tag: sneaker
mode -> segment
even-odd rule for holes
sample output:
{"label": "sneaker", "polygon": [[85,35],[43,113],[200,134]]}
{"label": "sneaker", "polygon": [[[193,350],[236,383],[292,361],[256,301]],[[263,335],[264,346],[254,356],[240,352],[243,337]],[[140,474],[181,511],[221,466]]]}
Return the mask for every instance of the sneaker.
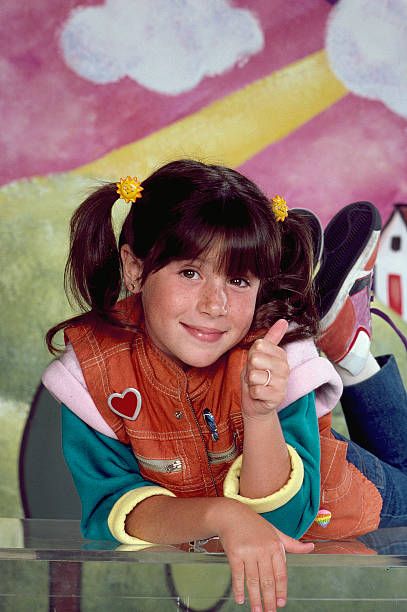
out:
{"label": "sneaker", "polygon": [[373,270],[377,254],[381,227],[381,218],[377,209],[370,202],[356,202],[345,207],[336,214],[325,229],[324,236],[324,247],[321,266],[315,280],[315,286],[320,319],[320,334],[316,343],[329,360],[345,369],[353,375],[360,374],[369,355],[372,331],[370,307],[373,277]]}
{"label": "sneaker", "polygon": [[297,216],[303,217],[304,221],[309,227],[313,244],[314,261],[313,264],[313,277],[314,279],[320,267],[324,244],[324,232],[319,218],[311,211],[307,209],[298,208],[294,208],[290,210],[295,212]]}

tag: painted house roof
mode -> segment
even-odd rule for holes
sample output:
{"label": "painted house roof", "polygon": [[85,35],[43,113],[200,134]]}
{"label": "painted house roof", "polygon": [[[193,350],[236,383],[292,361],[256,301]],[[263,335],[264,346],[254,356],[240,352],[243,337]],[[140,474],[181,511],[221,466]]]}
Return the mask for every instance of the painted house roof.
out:
{"label": "painted house roof", "polygon": [[382,233],[390,223],[397,212],[399,212],[402,219],[403,220],[406,227],[407,229],[407,203],[396,203],[392,212],[392,213],[383,227]]}

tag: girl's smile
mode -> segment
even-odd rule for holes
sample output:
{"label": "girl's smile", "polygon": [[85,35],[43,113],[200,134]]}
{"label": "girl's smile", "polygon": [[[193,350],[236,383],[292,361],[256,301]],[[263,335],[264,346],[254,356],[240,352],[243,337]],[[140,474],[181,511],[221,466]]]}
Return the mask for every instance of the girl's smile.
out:
{"label": "girl's smile", "polygon": [[147,332],[155,345],[168,355],[180,363],[197,367],[205,367],[213,363],[242,339],[250,329],[254,314],[260,280],[250,274],[242,278],[230,278],[216,269],[216,255],[209,251],[207,256],[194,261],[174,261],[156,272],[149,275],[142,288],[142,298]]}
{"label": "girl's smile", "polygon": [[208,328],[197,327],[193,327],[181,322],[184,327],[191,335],[204,342],[215,342],[219,340],[223,333],[226,333],[226,331],[216,329]]}

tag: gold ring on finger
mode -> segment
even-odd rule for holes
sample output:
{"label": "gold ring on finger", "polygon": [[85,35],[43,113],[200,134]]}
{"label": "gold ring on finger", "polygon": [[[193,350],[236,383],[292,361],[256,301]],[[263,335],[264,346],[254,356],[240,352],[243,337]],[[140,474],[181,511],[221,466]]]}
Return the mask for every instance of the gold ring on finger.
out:
{"label": "gold ring on finger", "polygon": [[268,386],[270,382],[271,378],[271,371],[268,369],[265,370],[265,371],[267,374],[267,378],[264,384],[262,385],[264,386]]}

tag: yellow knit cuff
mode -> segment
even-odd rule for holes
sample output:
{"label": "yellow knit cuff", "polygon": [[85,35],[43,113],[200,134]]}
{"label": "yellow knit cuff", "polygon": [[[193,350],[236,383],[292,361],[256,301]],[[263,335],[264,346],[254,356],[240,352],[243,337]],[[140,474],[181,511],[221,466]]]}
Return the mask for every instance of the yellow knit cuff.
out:
{"label": "yellow knit cuff", "polygon": [[249,506],[258,513],[262,513],[274,510],[282,506],[295,496],[302,486],[304,475],[304,469],[302,460],[295,449],[291,446],[287,444],[287,448],[290,456],[291,464],[291,471],[289,479],[285,485],[279,490],[267,497],[255,499],[244,497],[239,495],[240,474],[242,463],[242,454],[236,459],[230,468],[224,482],[223,488],[224,496],[235,499]]}
{"label": "yellow knit cuff", "polygon": [[163,495],[177,497],[172,492],[164,488],[157,486],[146,486],[131,490],[117,500],[110,512],[108,519],[108,526],[114,538],[120,542],[126,544],[133,544],[142,547],[150,546],[155,544],[151,543],[130,535],[125,530],[125,522],[127,514],[141,502],[149,497],[157,495]]}

